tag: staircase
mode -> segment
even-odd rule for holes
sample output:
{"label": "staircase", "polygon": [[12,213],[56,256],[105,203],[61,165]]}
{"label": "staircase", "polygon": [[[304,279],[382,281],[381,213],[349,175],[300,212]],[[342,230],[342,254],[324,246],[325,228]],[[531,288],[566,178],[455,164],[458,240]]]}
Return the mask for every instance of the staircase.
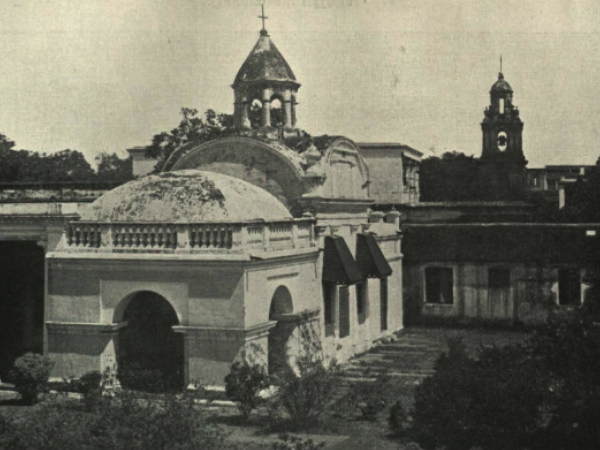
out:
{"label": "staircase", "polygon": [[402,379],[408,385],[418,385],[422,379],[432,374],[435,361],[440,354],[448,349],[447,343],[449,338],[456,337],[462,337],[470,354],[476,355],[481,346],[487,346],[494,345],[501,346],[525,340],[526,333],[517,331],[505,330],[457,329],[443,328],[410,327],[405,329],[396,337],[371,349],[370,351],[351,360],[343,366],[342,379],[347,384],[363,381],[375,381],[379,376],[386,375]]}

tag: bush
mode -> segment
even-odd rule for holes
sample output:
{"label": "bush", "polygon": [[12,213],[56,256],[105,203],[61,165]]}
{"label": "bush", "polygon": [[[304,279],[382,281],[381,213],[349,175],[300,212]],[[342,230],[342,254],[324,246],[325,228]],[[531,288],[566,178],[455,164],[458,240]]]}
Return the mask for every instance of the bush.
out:
{"label": "bush", "polygon": [[521,346],[485,349],[480,352],[479,359],[470,358],[462,341],[458,339],[449,341],[449,355],[440,355],[435,365],[435,373],[426,379],[415,390],[414,423],[413,438],[426,449],[444,447],[449,450],[455,450],[479,447],[495,450],[514,450],[526,447],[539,430],[541,422],[541,410],[547,385],[541,365],[527,349]]}
{"label": "bush", "polygon": [[15,387],[24,402],[28,404],[34,404],[38,401],[38,397],[46,388],[49,378],[50,372],[54,364],[49,358],[38,354],[30,353],[26,353],[15,361],[14,367],[11,372],[10,376],[14,381]]}
{"label": "bush", "polygon": [[532,341],[533,351],[542,358],[551,376],[552,387],[546,408],[549,420],[539,447],[546,449],[558,450],[576,448],[600,448],[600,429],[597,422],[600,417],[600,290],[597,278],[586,292],[586,297],[583,306],[569,314],[551,316],[547,322],[537,330]]}
{"label": "bush", "polygon": [[279,441],[272,444],[270,448],[272,450],[319,450],[325,447],[325,442],[316,443],[311,439],[304,439],[297,436],[287,434],[283,434],[278,437]]}
{"label": "bush", "polygon": [[236,362],[231,366],[230,373],[225,377],[226,391],[227,397],[231,400],[235,402],[242,416],[246,419],[252,411],[259,406],[261,400],[259,396],[260,391],[269,387],[270,377],[266,375],[262,365],[249,363],[244,360],[243,362]]}
{"label": "bush", "polygon": [[54,450],[77,449],[100,450],[195,450],[200,449],[213,450],[227,448],[224,433],[213,423],[209,422],[205,412],[194,404],[193,398],[187,396],[163,395],[160,399],[151,396],[141,397],[121,393],[110,401],[102,402],[93,413],[82,412],[70,402],[58,397],[42,403],[39,409],[19,418],[11,419],[8,431],[0,442],[0,448],[14,450]]}
{"label": "bush", "polygon": [[369,421],[376,421],[379,413],[385,409],[388,404],[389,400],[394,398],[396,389],[392,380],[388,375],[383,375],[378,377],[375,381],[365,381],[352,384],[349,392],[341,402],[345,408],[353,412],[359,410],[362,418]]}
{"label": "bush", "polygon": [[405,435],[407,431],[410,427],[410,416],[407,410],[399,399],[390,408],[388,419],[388,423],[391,431],[395,436],[401,437]]}
{"label": "bush", "polygon": [[79,383],[79,390],[83,395],[85,407],[88,411],[92,411],[97,408],[102,400],[103,390],[102,384],[103,376],[99,371],[91,371],[81,376]]}
{"label": "bush", "polygon": [[298,327],[300,335],[300,354],[293,361],[289,361],[274,378],[278,390],[275,402],[286,411],[297,426],[302,427],[312,424],[322,415],[337,393],[339,369],[335,361],[326,366],[324,360],[319,336],[312,326],[307,324],[303,324]]}

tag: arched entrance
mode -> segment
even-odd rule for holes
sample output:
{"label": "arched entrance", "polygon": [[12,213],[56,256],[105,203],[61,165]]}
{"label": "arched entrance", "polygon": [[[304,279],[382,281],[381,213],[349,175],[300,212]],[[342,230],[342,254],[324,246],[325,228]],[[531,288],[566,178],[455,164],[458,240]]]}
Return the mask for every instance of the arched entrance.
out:
{"label": "arched entrance", "polygon": [[284,286],[279,286],[274,293],[271,302],[269,316],[269,320],[277,322],[276,326],[270,330],[268,340],[268,359],[269,373],[272,374],[277,372],[287,364],[288,358],[288,343],[293,333],[296,324],[285,320],[285,315],[289,315],[293,313],[293,305],[291,295],[288,289]]}
{"label": "arched entrance", "polygon": [[127,322],[127,326],[120,331],[117,346],[117,359],[119,379],[124,388],[152,391],[179,390],[184,386],[184,347],[182,335],[175,333],[172,327],[179,324],[175,310],[165,298],[153,292],[144,291],[133,295],[127,302],[123,315],[123,321]]}
{"label": "arched entrance", "polygon": [[34,241],[1,241],[0,246],[0,380],[11,382],[10,372],[16,359],[27,352],[43,353],[44,301],[44,250]]}

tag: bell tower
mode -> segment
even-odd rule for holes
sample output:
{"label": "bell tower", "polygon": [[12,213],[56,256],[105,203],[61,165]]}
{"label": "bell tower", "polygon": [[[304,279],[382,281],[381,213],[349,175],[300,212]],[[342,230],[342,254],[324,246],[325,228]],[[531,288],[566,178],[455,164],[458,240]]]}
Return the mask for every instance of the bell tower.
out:
{"label": "bell tower", "polygon": [[[490,105],[484,110],[484,118],[481,124],[482,134],[482,153],[480,158],[482,183],[488,186],[490,196],[495,199],[514,199],[522,197],[525,189],[525,167],[527,163],[523,151],[522,133],[524,125],[520,117],[519,110],[513,103],[513,89],[505,79],[501,70],[498,79],[492,86],[490,92]],[[500,64],[502,68],[502,58]]]}
{"label": "bell tower", "polygon": [[[274,139],[298,135],[296,111],[298,90],[300,86],[291,68],[272,41],[265,26],[264,4],[261,15],[262,25],[259,39],[241,67],[232,85],[235,99],[234,124],[242,134],[259,136]],[[280,108],[273,108],[276,103]]]}
{"label": "bell tower", "polygon": [[522,133],[524,124],[521,120],[518,108],[513,105],[513,91],[509,83],[504,78],[504,74],[500,72],[497,80],[493,85],[490,91],[490,104],[484,111],[485,116],[481,124],[483,136],[481,160],[494,159],[526,165],[522,145]]}

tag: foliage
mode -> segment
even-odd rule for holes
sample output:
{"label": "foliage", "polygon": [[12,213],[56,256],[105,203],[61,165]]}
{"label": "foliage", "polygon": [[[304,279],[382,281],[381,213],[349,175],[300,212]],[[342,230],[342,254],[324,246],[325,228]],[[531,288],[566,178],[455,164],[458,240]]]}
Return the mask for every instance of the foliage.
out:
{"label": "foliage", "polygon": [[550,413],[550,419],[544,434],[543,449],[600,448],[600,430],[597,425],[600,414],[600,290],[596,273],[596,278],[586,292],[586,297],[582,307],[569,314],[555,315],[551,316],[546,324],[538,329],[532,343],[535,352],[543,357],[546,366],[552,376],[551,393],[547,409]]}
{"label": "foliage", "polygon": [[543,370],[529,350],[521,346],[482,349],[477,360],[468,356],[465,346],[459,338],[449,341],[449,353],[440,355],[435,365],[435,373],[415,389],[415,395],[413,439],[426,449],[443,447],[449,450],[477,447],[496,450],[514,450],[526,447],[537,431],[541,418],[541,409],[547,384],[543,382],[544,378]]}
{"label": "foliage", "polygon": [[4,182],[25,181],[48,182],[81,181],[88,181],[96,179],[94,171],[81,152],[69,149],[51,154],[40,153],[23,150],[15,151],[6,144],[0,143],[0,181]]}
{"label": "foliage", "polygon": [[131,157],[121,158],[115,153],[111,154],[106,153],[102,153],[94,159],[98,162],[97,173],[98,180],[107,181],[128,181],[133,179],[133,168]]}
{"label": "foliage", "polygon": [[315,423],[322,415],[337,393],[339,369],[335,359],[326,365],[318,332],[312,324],[300,324],[297,329],[299,334],[299,354],[292,360],[288,361],[274,377],[274,382],[278,389],[277,393],[276,402],[286,411],[297,426],[302,427]]}
{"label": "foliage", "polygon": [[270,380],[269,376],[265,372],[263,365],[249,362],[245,359],[241,362],[237,361],[232,364],[229,374],[225,377],[226,393],[228,398],[236,403],[239,410],[243,417],[247,419],[250,413],[260,405],[261,401],[259,394],[261,390],[268,388]]}
{"label": "foliage", "polygon": [[429,202],[458,201],[480,200],[481,191],[478,186],[478,167],[477,160],[472,156],[468,156],[463,153],[454,151],[445,153],[440,157],[434,156],[424,159],[420,166],[420,185],[421,201]]}
{"label": "foliage", "polygon": [[349,392],[341,402],[343,409],[353,412],[359,410],[362,418],[369,421],[376,421],[379,413],[385,409],[388,404],[389,399],[394,397],[394,392],[396,389],[393,379],[388,375],[384,374],[379,376],[375,381],[364,381],[353,383]]}
{"label": "foliage", "polygon": [[41,407],[30,414],[19,418],[11,418],[7,432],[0,439],[0,448],[15,450],[62,450],[66,449],[121,450],[174,449],[178,450],[197,449],[226,449],[224,433],[215,425],[209,422],[207,415],[194,404],[193,398],[188,396],[178,397],[174,395],[164,396],[159,399],[151,396],[141,398],[123,393],[111,401],[102,402],[98,408],[92,412],[82,412],[74,404],[59,397],[45,402]]}
{"label": "foliage", "polygon": [[405,435],[407,431],[410,427],[410,422],[411,418],[409,413],[406,407],[402,404],[401,400],[397,400],[390,409],[388,418],[388,422],[390,429],[395,436],[401,436]]}
{"label": "foliage", "polygon": [[37,402],[39,394],[44,391],[48,382],[50,373],[54,363],[47,357],[29,352],[17,359],[11,372],[10,376],[14,383],[17,391],[21,396],[24,402],[28,404],[33,404]]}
{"label": "foliage", "polygon": [[600,222],[600,158],[599,158],[594,169],[589,174],[586,179],[580,178],[571,186],[565,185],[566,201],[565,207],[560,212],[561,219],[567,221],[590,222]]}
{"label": "foliage", "polygon": [[163,170],[166,162],[174,151],[185,144],[192,143],[198,144],[212,140],[225,135],[233,130],[233,116],[229,114],[217,114],[214,110],[210,109],[205,112],[203,118],[198,116],[198,110],[184,107],[181,110],[182,119],[177,127],[168,132],[162,132],[155,135],[152,140],[152,144],[147,148],[147,157],[159,158],[154,171],[159,172]]}
{"label": "foliage", "polygon": [[315,443],[311,438],[304,439],[300,437],[292,435],[287,434],[283,434],[278,437],[278,441],[273,443],[270,448],[272,450],[319,450],[325,447],[325,442]]}

